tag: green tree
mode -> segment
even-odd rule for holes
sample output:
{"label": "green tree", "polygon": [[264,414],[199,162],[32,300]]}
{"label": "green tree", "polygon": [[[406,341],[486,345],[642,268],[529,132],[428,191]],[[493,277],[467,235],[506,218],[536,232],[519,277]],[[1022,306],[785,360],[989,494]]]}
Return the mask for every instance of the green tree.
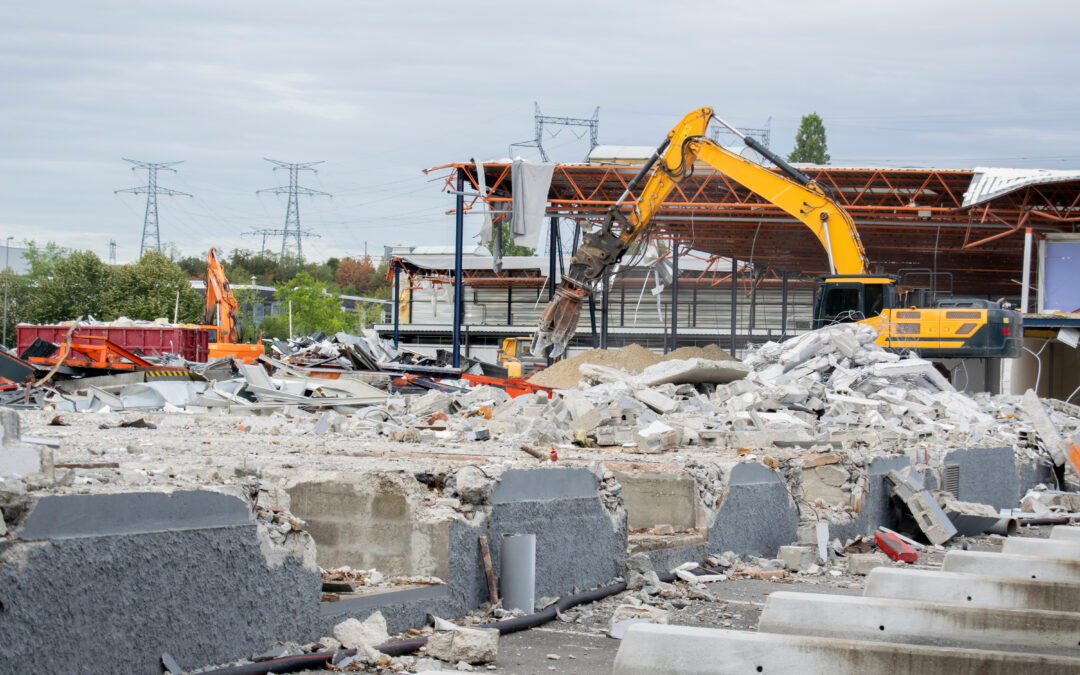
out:
{"label": "green tree", "polygon": [[173,318],[174,310],[178,305],[177,319],[182,323],[197,323],[202,321],[204,301],[198,292],[192,289],[187,276],[181,268],[158,251],[150,250],[145,253],[137,263],[123,267],[114,276],[110,291],[110,318],[125,316],[132,319],[152,320],[161,317]]}
{"label": "green tree", "polygon": [[254,315],[254,309],[259,300],[258,291],[250,288],[239,288],[232,286],[234,297],[237,303],[237,322],[238,334],[242,336],[242,340],[246,342],[254,342],[258,339]]}
{"label": "green tree", "polygon": [[35,282],[51,276],[56,265],[64,256],[64,250],[53,242],[46,243],[44,247],[39,248],[32,239],[24,242],[27,249],[22,255],[27,264],[28,269],[26,275],[30,281]]}
{"label": "green tree", "polygon": [[260,327],[268,336],[288,337],[288,308],[291,302],[293,331],[293,335],[305,335],[318,330],[330,334],[344,330],[352,325],[349,312],[343,309],[337,296],[328,292],[326,285],[318,282],[307,271],[302,271],[289,282],[277,286],[275,295],[284,313],[277,317],[268,317]]}
{"label": "green tree", "polygon": [[80,316],[106,319],[110,313],[110,290],[115,271],[90,251],[77,251],[57,261],[46,263],[52,267],[49,275],[32,281],[33,287],[26,302],[26,320],[36,323],[53,323],[75,319]]}
{"label": "green tree", "polygon": [[[501,248],[502,256],[531,256],[535,255],[535,250],[527,247],[516,245],[513,240],[512,230],[509,221],[493,224],[493,230],[499,230],[502,232],[501,243]],[[491,241],[486,244],[489,250],[494,254],[495,239],[494,235]]]}
{"label": "green tree", "polygon": [[30,322],[29,307],[31,295],[31,289],[28,277],[15,275],[10,269],[5,269],[0,275],[0,289],[6,289],[7,295],[7,325],[6,329],[7,341],[6,347],[14,346],[16,341],[16,327],[18,323]]}
{"label": "green tree", "polygon": [[185,256],[180,258],[175,261],[189,279],[201,279],[206,277],[207,257],[204,253],[201,257],[197,256]]}
{"label": "green tree", "polygon": [[823,165],[829,163],[831,157],[827,152],[826,131],[821,118],[816,112],[803,116],[796,136],[794,149],[788,157],[788,161],[793,162],[811,163]]}

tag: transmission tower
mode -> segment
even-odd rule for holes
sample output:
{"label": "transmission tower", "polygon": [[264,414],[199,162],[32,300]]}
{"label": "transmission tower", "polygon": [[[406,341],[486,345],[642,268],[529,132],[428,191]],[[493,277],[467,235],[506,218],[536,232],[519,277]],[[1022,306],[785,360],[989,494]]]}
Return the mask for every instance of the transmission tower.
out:
{"label": "transmission tower", "polygon": [[176,172],[173,166],[183,162],[179,161],[162,163],[153,163],[123,158],[122,159],[133,164],[132,171],[143,169],[148,171],[148,181],[146,186],[142,186],[114,191],[114,195],[123,192],[147,195],[147,199],[140,250],[140,259],[146,250],[160,250],[160,239],[157,204],[157,194],[163,194],[169,196],[193,196],[189,194],[157,186],[157,173],[160,169]]}
{"label": "transmission tower", "polygon": [[[767,120],[764,128],[741,128],[740,130],[744,135],[758,138],[766,148],[770,148],[771,124],[771,115]],[[722,125],[716,124],[711,124],[707,133],[709,138],[720,145],[720,133],[735,136],[732,132]]]}
{"label": "transmission tower", "polygon": [[109,242],[109,265],[116,265],[116,253],[117,243],[115,239],[111,239]]}
{"label": "transmission tower", "polygon": [[[258,229],[247,232],[241,233],[241,236],[262,236],[262,245],[260,251],[261,254],[266,251],[266,241],[268,236],[282,236],[287,237],[291,234],[295,235],[295,231],[284,229],[279,229],[270,228],[266,229]],[[315,233],[309,230],[300,230],[299,237],[311,237],[320,238],[321,235]]]}
{"label": "transmission tower", "polygon": [[[535,128],[535,138],[530,140],[511,144],[509,154],[513,156],[513,147],[536,147],[543,162],[551,162],[543,146],[544,125],[570,127],[572,133],[580,139],[584,137],[586,130],[579,133],[572,129],[576,127],[582,127],[587,129],[590,141],[589,154],[598,144],[598,128],[599,106],[595,109],[592,118],[577,118],[546,116],[542,114],[538,102],[534,102],[535,110],[534,120]],[[549,132],[553,137],[561,133],[562,128],[553,133]],[[588,160],[588,152],[585,159]]]}
{"label": "transmission tower", "polygon": [[301,240],[304,235],[300,228],[299,204],[298,195],[333,197],[331,194],[304,187],[298,185],[298,175],[300,171],[305,170],[317,173],[313,166],[323,163],[323,161],[302,163],[287,163],[267,158],[263,158],[275,165],[274,170],[287,169],[289,173],[289,185],[259,190],[257,194],[266,192],[288,195],[288,201],[284,227],[281,231],[282,237],[281,256],[285,257],[289,236],[294,237],[297,257],[302,260],[302,245]]}

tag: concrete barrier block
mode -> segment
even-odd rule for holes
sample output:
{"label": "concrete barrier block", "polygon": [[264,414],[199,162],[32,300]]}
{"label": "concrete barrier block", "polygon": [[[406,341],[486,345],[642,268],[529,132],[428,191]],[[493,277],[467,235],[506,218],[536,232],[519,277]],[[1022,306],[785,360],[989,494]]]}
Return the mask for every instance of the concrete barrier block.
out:
{"label": "concrete barrier block", "polygon": [[880,567],[869,573],[863,593],[864,597],[890,598],[975,606],[1076,612],[1080,611],[1080,583],[1053,582],[951,572]]}
{"label": "concrete barrier block", "polygon": [[809,593],[775,592],[770,595],[759,621],[759,631],[764,632],[922,645],[1029,652],[1080,658],[1080,644],[1076,641],[1080,631],[1080,614],[1039,610],[1019,610],[943,604],[932,602]]}
{"label": "concrete barrier block", "polygon": [[1080,560],[1080,540],[1074,541],[1054,540],[1014,537],[1009,537],[1002,543],[1002,553],[1020,555],[1025,555],[1072,560]]}
{"label": "concrete barrier block", "polygon": [[984,675],[1014,675],[1019,672],[1037,672],[1041,675],[1061,675],[1078,672],[1080,659],[1041,655],[895,644],[826,638],[647,624],[635,624],[627,630],[615,659],[613,674],[618,675],[634,675],[740,673],[793,673],[823,675],[865,675],[869,673],[916,672],[922,675],[951,675],[962,672]]}
{"label": "concrete barrier block", "polygon": [[1076,583],[1080,582],[1080,561],[1042,558],[1038,557],[990,552],[962,551],[949,551],[945,556],[942,567],[943,571],[998,576],[1047,581],[1055,581]]}
{"label": "concrete barrier block", "polygon": [[1060,525],[1052,527],[1050,539],[1056,541],[1073,541],[1080,542],[1080,527],[1069,525]]}
{"label": "concrete barrier block", "polygon": [[777,557],[783,560],[788,569],[796,572],[807,568],[814,563],[815,555],[814,548],[807,546],[780,546]]}
{"label": "concrete barrier block", "polygon": [[888,559],[883,555],[879,553],[867,553],[865,554],[852,554],[847,557],[847,565],[850,574],[867,575],[873,570],[884,565],[888,564]]}

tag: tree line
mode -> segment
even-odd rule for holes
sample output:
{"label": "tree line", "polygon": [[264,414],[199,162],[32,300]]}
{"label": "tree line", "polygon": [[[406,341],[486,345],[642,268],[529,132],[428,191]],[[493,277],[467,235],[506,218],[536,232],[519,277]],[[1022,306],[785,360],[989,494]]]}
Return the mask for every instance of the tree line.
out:
{"label": "tree line", "polygon": [[[197,324],[203,321],[204,297],[191,287],[190,280],[206,278],[206,257],[187,256],[174,260],[157,251],[148,251],[135,263],[117,266],[107,264],[91,251],[66,251],[50,242],[41,247],[31,241],[25,242],[26,273],[18,275],[6,268],[1,275],[7,297],[7,346],[14,346],[17,323],[53,324],[82,317],[108,322],[123,317],[135,320],[152,320],[162,317],[182,323]],[[329,333],[340,331],[357,332],[380,319],[382,304],[371,302],[358,302],[354,311],[344,310],[338,295],[350,295],[389,300],[392,290],[384,264],[376,265],[370,257],[332,259],[319,263],[306,263],[295,257],[237,249],[221,260],[238,302],[238,322],[249,343],[260,336],[286,338],[289,334],[288,316],[268,316],[255,325],[255,306],[263,300],[255,290],[236,289],[234,285],[249,285],[253,277],[257,285],[274,287],[274,298],[283,307],[292,306],[294,334],[301,335],[319,330]]]}

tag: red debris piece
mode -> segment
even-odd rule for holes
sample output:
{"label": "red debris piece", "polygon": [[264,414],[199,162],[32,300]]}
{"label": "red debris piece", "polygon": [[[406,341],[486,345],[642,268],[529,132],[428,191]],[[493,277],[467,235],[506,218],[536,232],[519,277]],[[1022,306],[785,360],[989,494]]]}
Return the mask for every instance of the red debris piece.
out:
{"label": "red debris piece", "polygon": [[549,456],[551,461],[553,462],[558,460],[558,454],[557,452],[554,448],[550,450]]}
{"label": "red debris piece", "polygon": [[902,561],[908,563],[913,563],[918,560],[918,556],[914,549],[909,546],[894,534],[878,532],[875,535],[875,542],[879,549],[892,559]]}

